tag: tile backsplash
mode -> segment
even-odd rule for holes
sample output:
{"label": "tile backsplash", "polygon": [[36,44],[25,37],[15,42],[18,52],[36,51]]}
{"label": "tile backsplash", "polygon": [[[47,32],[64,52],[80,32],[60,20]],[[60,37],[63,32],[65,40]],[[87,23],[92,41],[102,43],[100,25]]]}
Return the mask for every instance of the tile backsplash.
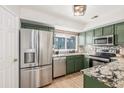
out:
{"label": "tile backsplash", "polygon": [[87,45],[85,46],[80,46],[79,48],[79,52],[82,52],[90,54],[95,54],[97,52],[104,52],[113,53],[117,54],[124,55],[124,46],[118,45],[120,46],[95,46],[91,45]]}
{"label": "tile backsplash", "polygon": [[101,52],[112,53],[116,54],[118,49],[118,47],[114,46],[104,46],[100,47],[95,47],[95,51],[97,52]]}
{"label": "tile backsplash", "polygon": [[87,45],[85,46],[79,46],[79,52],[86,53],[90,54],[91,55],[95,53],[95,47],[91,45]]}

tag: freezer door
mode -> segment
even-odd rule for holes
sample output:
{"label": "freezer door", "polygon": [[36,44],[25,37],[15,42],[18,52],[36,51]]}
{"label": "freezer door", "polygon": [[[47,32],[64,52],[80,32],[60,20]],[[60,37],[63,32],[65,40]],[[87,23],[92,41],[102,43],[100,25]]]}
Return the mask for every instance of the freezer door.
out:
{"label": "freezer door", "polygon": [[48,65],[50,66],[39,67],[31,68],[21,69],[21,81],[20,83],[21,85],[20,84],[21,88],[36,88],[44,86],[50,84],[52,81],[52,65]]}
{"label": "freezer door", "polygon": [[30,29],[21,29],[20,32],[20,62],[21,68],[30,67],[34,66],[38,66],[38,55],[37,44],[38,36],[37,38],[38,34],[38,31]]}
{"label": "freezer door", "polygon": [[52,64],[52,51],[53,37],[53,32],[43,31],[39,31],[39,65],[43,65],[41,66],[45,65]]}
{"label": "freezer door", "polygon": [[21,81],[20,79],[21,83],[20,81],[20,87],[23,88],[35,88],[40,87],[40,79],[39,68],[27,68],[25,69],[21,69],[21,76],[20,74],[21,78],[20,77]]}
{"label": "freezer door", "polygon": [[51,83],[52,83],[52,65],[46,65],[48,66],[43,66],[40,71],[40,80],[41,78],[40,86],[42,87],[47,85]]}

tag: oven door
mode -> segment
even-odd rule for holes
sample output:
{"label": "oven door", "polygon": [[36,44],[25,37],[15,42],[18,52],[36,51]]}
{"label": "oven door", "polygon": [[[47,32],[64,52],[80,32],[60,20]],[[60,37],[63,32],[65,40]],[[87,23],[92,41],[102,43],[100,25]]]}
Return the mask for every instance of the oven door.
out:
{"label": "oven door", "polygon": [[105,63],[100,61],[92,60],[92,65],[95,66],[100,65],[104,65]]}

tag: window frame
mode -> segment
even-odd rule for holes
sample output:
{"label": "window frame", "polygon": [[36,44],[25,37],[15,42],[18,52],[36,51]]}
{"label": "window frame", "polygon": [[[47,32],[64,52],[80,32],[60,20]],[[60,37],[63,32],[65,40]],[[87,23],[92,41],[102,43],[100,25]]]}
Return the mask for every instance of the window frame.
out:
{"label": "window frame", "polygon": [[56,49],[65,49],[65,40],[67,40],[63,37],[54,37],[54,43],[56,42],[55,39],[56,38],[58,38],[58,42],[60,38],[61,39],[64,39],[64,47],[62,48],[60,48],[59,44],[60,45],[59,41],[57,46],[58,48],[55,47],[55,44],[54,45],[55,50]]}
{"label": "window frame", "polygon": [[[54,33],[54,39],[56,37],[60,37],[65,38],[65,49],[55,49],[53,46],[54,50],[55,51],[59,51],[57,50],[62,51],[70,51],[74,50],[77,51],[78,49],[78,35],[67,34],[59,33]],[[75,37],[75,42],[76,46],[75,44],[75,49],[67,49],[67,39],[72,37]]]}
{"label": "window frame", "polygon": [[[67,46],[66,45],[67,49],[71,49],[75,50],[76,49],[76,37],[74,36],[70,37],[71,38],[66,38],[66,42]],[[69,41],[74,39],[71,37],[74,37],[75,39],[75,41],[74,48],[68,48],[68,39]],[[70,43],[71,43],[71,42],[70,41]]]}

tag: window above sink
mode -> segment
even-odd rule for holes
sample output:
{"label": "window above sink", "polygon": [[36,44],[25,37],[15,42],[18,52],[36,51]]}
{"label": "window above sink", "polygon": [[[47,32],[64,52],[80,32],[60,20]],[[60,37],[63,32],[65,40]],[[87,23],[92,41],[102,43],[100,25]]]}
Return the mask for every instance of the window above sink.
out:
{"label": "window above sink", "polygon": [[66,34],[60,33],[54,33],[54,45],[53,43],[54,47],[53,45],[54,51],[57,51],[62,52],[62,51],[70,53],[73,53],[78,50],[77,49],[78,39],[77,41],[78,37],[77,35]]}

